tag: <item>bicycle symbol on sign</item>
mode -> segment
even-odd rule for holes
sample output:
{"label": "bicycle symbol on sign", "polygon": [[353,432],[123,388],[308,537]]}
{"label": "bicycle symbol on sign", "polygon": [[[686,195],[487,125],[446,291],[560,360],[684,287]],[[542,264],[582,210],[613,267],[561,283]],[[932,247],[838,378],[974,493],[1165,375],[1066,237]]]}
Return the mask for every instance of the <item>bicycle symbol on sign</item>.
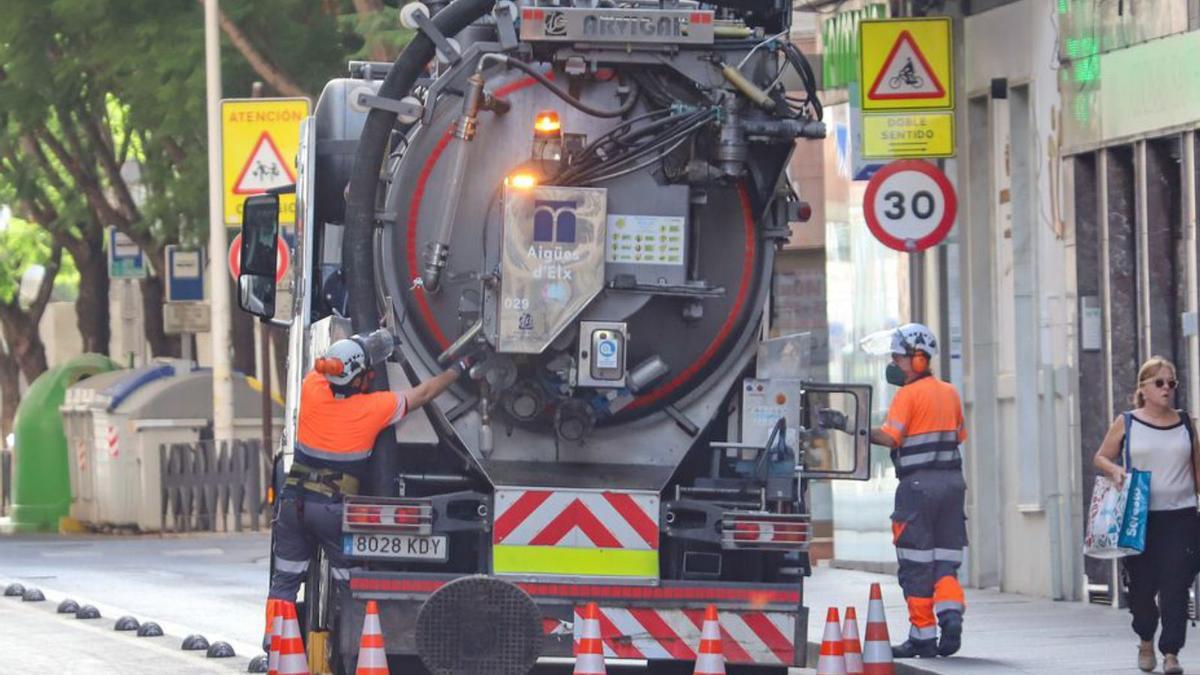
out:
{"label": "bicycle symbol on sign", "polygon": [[911,57],[908,57],[906,62],[897,75],[889,79],[889,86],[893,89],[899,89],[902,84],[917,89],[921,88],[924,84],[924,78],[916,74]]}

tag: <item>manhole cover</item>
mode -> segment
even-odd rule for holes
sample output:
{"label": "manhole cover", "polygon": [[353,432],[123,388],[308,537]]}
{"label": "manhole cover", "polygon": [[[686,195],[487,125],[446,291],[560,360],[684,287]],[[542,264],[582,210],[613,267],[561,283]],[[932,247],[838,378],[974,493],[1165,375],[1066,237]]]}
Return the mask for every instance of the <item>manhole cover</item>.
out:
{"label": "manhole cover", "polygon": [[524,675],[535,666],[543,638],[539,611],[533,600],[515,585],[493,578],[478,576],[458,579],[447,584],[433,594],[420,610],[417,625],[417,648],[421,659],[435,675]]}

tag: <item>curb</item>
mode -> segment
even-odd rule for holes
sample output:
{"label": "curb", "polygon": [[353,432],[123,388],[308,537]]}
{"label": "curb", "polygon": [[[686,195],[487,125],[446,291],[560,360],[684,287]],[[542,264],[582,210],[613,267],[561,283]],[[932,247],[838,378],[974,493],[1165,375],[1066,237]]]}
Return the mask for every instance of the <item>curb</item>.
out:
{"label": "curb", "polygon": [[[921,660],[917,659],[910,660],[905,659],[903,660],[898,660],[894,662],[894,671],[897,675],[901,674],[922,675],[936,675],[939,671],[928,669],[919,665]],[[820,650],[820,642],[809,642],[807,646],[807,668],[815,668]]]}

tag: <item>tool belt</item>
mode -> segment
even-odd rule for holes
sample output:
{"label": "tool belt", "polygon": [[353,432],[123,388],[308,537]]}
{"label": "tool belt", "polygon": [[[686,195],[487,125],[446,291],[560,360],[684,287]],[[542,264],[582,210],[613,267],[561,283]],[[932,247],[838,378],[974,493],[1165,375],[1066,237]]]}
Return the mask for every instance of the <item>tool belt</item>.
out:
{"label": "tool belt", "polygon": [[293,486],[332,498],[336,498],[346,495],[354,495],[358,493],[359,480],[355,477],[336,470],[311,468],[298,463],[293,463],[285,481],[285,486]]}

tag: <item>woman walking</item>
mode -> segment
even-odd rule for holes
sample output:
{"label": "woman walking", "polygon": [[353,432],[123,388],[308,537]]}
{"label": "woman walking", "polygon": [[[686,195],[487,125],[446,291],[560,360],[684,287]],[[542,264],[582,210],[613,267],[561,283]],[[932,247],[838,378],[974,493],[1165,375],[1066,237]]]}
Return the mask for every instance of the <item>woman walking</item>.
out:
{"label": "woman walking", "polygon": [[1173,407],[1174,392],[1178,384],[1174,365],[1164,357],[1154,356],[1141,366],[1134,396],[1135,409],[1118,417],[1113,423],[1094,458],[1093,464],[1116,484],[1124,482],[1127,468],[1116,463],[1122,454],[1128,415],[1129,447],[1132,468],[1151,473],[1149,514],[1144,552],[1123,559],[1129,580],[1129,604],[1133,616],[1132,627],[1141,640],[1138,652],[1138,668],[1149,673],[1156,667],[1153,639],[1161,616],[1162,630],[1157,643],[1163,658],[1163,672],[1169,674],[1183,673],[1177,657],[1185,642],[1189,588],[1200,564],[1200,519],[1197,514],[1197,486],[1200,482],[1196,469],[1200,450],[1193,433],[1191,421]]}

